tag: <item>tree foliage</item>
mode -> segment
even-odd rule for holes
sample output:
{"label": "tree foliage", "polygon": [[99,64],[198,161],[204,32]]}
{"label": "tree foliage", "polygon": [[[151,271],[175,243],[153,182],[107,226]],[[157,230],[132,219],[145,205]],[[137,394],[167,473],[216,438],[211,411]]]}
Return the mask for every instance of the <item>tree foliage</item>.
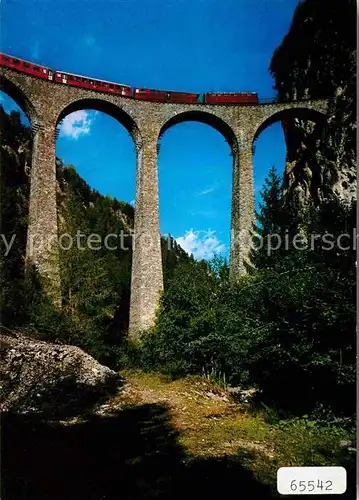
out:
{"label": "tree foliage", "polygon": [[[174,376],[197,373],[209,375],[233,384],[254,384],[260,389],[262,400],[290,412],[305,413],[313,409],[320,403],[339,413],[353,414],[355,399],[355,253],[353,249],[353,239],[347,238],[344,248],[335,243],[345,227],[349,235],[355,224],[355,205],[349,210],[337,202],[332,201],[319,207],[308,207],[300,222],[300,245],[291,243],[288,250],[280,248],[269,255],[264,251],[258,250],[252,253],[254,270],[236,283],[230,283],[225,264],[222,272],[212,266],[196,262],[178,266],[165,292],[154,332],[144,338],[142,363],[150,369],[155,367]],[[278,176],[272,168],[265,184],[259,218],[261,235],[265,237],[273,233],[295,236],[291,221],[282,210],[282,190]],[[331,234],[330,244],[322,237]]]}

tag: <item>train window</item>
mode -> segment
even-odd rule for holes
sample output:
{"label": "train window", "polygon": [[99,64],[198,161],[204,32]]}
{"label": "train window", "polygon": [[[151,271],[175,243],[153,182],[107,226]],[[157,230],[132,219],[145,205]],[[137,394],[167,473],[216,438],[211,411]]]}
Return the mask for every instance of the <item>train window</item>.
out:
{"label": "train window", "polygon": [[9,61],[11,59],[7,56],[3,56],[3,58],[5,61]]}
{"label": "train window", "polygon": [[23,65],[27,68],[31,67],[29,66],[31,65],[27,62],[24,62]]}
{"label": "train window", "polygon": [[20,61],[17,59],[13,58],[12,61],[13,63],[18,64]]}
{"label": "train window", "polygon": [[94,81],[90,80],[89,82],[92,86],[94,83]]}
{"label": "train window", "polygon": [[109,84],[109,88],[112,89],[114,89],[114,85],[113,84]]}
{"label": "train window", "polygon": [[38,71],[41,69],[37,66],[33,66],[33,70]]}
{"label": "train window", "polygon": [[69,80],[73,80],[74,79],[70,74],[68,77]]}

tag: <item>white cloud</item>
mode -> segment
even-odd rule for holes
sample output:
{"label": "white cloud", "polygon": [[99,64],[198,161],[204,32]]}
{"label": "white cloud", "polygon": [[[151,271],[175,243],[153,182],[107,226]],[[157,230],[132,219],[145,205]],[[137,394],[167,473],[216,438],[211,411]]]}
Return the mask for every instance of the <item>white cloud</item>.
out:
{"label": "white cloud", "polygon": [[201,196],[206,195],[211,193],[215,191],[215,186],[211,187],[207,189],[205,189],[198,194]]}
{"label": "white cloud", "polygon": [[89,134],[94,118],[97,112],[93,111],[80,110],[66,116],[60,126],[60,135],[74,139],[78,139],[80,136],[84,135]]}
{"label": "white cloud", "polygon": [[225,250],[226,246],[215,237],[215,231],[207,230],[209,231],[194,231],[191,229],[190,231],[186,231],[185,235],[177,238],[176,241],[188,254],[193,254],[195,259],[211,259],[217,254],[222,254]]}

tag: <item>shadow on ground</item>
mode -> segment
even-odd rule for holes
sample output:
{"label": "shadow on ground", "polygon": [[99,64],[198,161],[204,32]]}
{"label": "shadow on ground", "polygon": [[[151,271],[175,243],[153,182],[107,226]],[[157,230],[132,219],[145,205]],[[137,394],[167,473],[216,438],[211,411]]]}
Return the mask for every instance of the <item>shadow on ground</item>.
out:
{"label": "shadow on ground", "polygon": [[33,417],[6,414],[2,418],[2,500],[131,500],[154,499],[166,500],[190,498],[206,499],[232,498],[234,491],[236,498],[248,500],[256,498],[265,499],[272,498],[267,488],[255,481],[250,472],[229,459],[196,459],[185,464],[184,453],[177,441],[178,436],[171,425],[168,409],[164,406],[151,404],[121,410],[115,417],[92,417],[89,422],[67,426],[47,423]]}
{"label": "shadow on ground", "polygon": [[[68,426],[41,421],[39,417],[4,414],[2,418],[2,500],[180,500],[192,499],[205,500],[235,498],[239,500],[289,498],[275,495],[264,485],[255,480],[251,472],[247,470],[233,457],[213,459],[194,457],[190,460],[178,443],[178,436],[171,424],[170,415],[166,405],[148,404],[120,410],[114,417],[92,416],[89,421]],[[342,495],[347,499],[354,498],[354,489],[353,494]],[[311,495],[307,498],[319,498]]]}

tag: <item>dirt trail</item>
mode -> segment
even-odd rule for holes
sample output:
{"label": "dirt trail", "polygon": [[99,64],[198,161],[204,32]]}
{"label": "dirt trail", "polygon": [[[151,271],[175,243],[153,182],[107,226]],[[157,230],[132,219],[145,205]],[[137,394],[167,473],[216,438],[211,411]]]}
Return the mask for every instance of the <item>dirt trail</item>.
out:
{"label": "dirt trail", "polygon": [[[183,454],[181,460],[188,468],[195,460],[210,461],[224,460],[225,463],[235,463],[251,474],[255,480],[268,485],[275,491],[276,472],[281,466],[337,465],[341,462],[335,457],[341,457],[340,440],[349,440],[350,436],[346,431],[339,432],[315,427],[308,428],[305,422],[284,422],[283,426],[271,424],[263,410],[254,412],[245,404],[238,404],[233,400],[230,392],[202,377],[190,377],[172,382],[159,374],[138,372],[120,372],[124,379],[124,383],[119,392],[104,403],[90,410],[89,414],[62,423],[68,425],[79,423],[79,419],[91,420],[95,414],[105,417],[103,421],[108,424],[112,419],[115,423],[130,415],[130,420],[126,423],[130,433],[132,424],[136,425],[136,418],[140,418],[144,440],[151,430],[156,433],[156,428],[162,425],[162,441],[173,435],[175,444]],[[158,415],[163,421],[166,425],[159,424]],[[156,449],[159,444],[154,444],[150,450]],[[126,429],[123,425],[119,427],[126,433]]]}
{"label": "dirt trail", "polygon": [[155,404],[162,404],[166,405],[171,416],[172,425],[180,434],[180,439],[183,445],[192,453],[199,455],[214,456],[232,454],[240,448],[264,453],[270,459],[274,451],[258,441],[251,440],[246,431],[249,418],[244,407],[234,402],[228,391],[201,377],[195,377],[183,380],[169,381],[164,377],[156,374],[147,374],[139,372],[126,372],[124,376],[126,381],[120,393],[105,404],[98,407],[95,412],[104,415],[110,414],[128,405]]}

